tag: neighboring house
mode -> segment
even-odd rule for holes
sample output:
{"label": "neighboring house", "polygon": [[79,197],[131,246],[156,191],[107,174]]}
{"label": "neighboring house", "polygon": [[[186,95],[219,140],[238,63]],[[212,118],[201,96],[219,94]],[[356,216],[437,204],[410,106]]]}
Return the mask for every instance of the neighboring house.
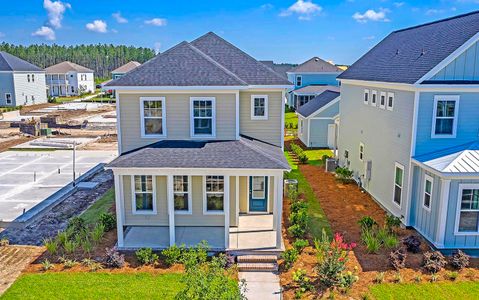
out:
{"label": "neighboring house", "polygon": [[95,91],[94,76],[94,71],[90,69],[68,61],[67,61],[45,68],[47,85],[49,90],[48,93],[51,96],[77,96],[84,93],[92,93]]}
{"label": "neighboring house", "polygon": [[313,57],[307,61],[293,68],[287,72],[288,80],[294,84],[294,89],[288,92],[287,106],[297,109],[327,89],[331,89],[331,86],[338,86],[337,76],[343,71],[334,65],[317,57]]}
{"label": "neighboring house", "polygon": [[337,145],[337,137],[339,121],[339,105],[340,95],[339,91],[326,90],[305,104],[299,107],[297,111],[298,119],[298,137],[307,147],[336,149]]}
{"label": "neighboring house", "polygon": [[287,63],[276,63],[273,61],[259,61],[271,69],[276,72],[282,77],[285,79],[288,79],[288,75],[287,72],[293,68],[297,66],[298,65]]}
{"label": "neighboring house", "polygon": [[40,68],[28,62],[3,51],[0,51],[0,106],[15,106],[47,103],[47,98],[45,80],[45,72]]}
{"label": "neighboring house", "polygon": [[[282,249],[281,239],[282,217],[283,173],[290,168],[283,154],[284,96],[291,84],[272,70],[211,32],[191,42],[182,42],[105,86],[116,91],[117,105],[119,152],[120,156],[106,167],[114,172],[118,231],[118,246],[123,249],[144,247],[161,248],[184,243],[189,246],[205,240],[215,249]],[[257,232],[253,221],[264,215],[272,220],[270,229]]]}
{"label": "neighboring house", "polygon": [[112,80],[120,78],[128,72],[132,70],[141,65],[139,62],[135,61],[131,61],[119,67],[111,72],[112,78]]}
{"label": "neighboring house", "polygon": [[372,195],[387,211],[401,218],[402,222],[416,229],[436,247],[445,251],[458,248],[467,249],[479,249],[479,47],[479,11],[393,32],[339,76],[341,83],[339,154],[340,165],[349,167],[364,189]]}

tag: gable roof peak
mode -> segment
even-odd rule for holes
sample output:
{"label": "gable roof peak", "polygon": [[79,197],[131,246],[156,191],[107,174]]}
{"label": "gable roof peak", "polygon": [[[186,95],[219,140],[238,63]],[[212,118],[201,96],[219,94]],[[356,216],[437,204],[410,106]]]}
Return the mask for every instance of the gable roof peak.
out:
{"label": "gable roof peak", "polygon": [[342,72],[342,70],[336,66],[331,63],[320,58],[320,57],[315,56],[295,67],[290,70],[289,72],[293,73],[306,72],[312,73],[319,72],[329,72],[333,73],[338,72]]}

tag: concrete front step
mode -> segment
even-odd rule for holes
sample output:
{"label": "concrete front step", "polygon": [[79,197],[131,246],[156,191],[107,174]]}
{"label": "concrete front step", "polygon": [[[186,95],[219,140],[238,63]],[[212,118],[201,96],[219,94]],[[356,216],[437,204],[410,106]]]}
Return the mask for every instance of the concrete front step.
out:
{"label": "concrete front step", "polygon": [[237,262],[240,263],[277,263],[277,256],[275,255],[241,255],[237,257]]}
{"label": "concrete front step", "polygon": [[278,265],[275,261],[275,263],[260,263],[257,262],[253,263],[238,263],[238,270],[241,272],[277,272],[278,270]]}

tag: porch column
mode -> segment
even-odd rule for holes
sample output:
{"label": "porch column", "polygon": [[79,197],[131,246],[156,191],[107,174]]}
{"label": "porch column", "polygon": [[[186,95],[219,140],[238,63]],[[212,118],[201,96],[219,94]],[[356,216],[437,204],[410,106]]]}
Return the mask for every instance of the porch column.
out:
{"label": "porch column", "polygon": [[274,212],[274,217],[276,214],[276,218],[274,220],[275,224],[276,236],[276,248],[280,249],[282,244],[282,216],[283,194],[283,174],[282,172],[274,176],[274,201],[275,205]]}
{"label": "porch column", "polygon": [[224,178],[224,213],[225,219],[224,223],[225,235],[224,234],[225,240],[225,249],[229,249],[229,237],[230,217],[230,176],[225,175]]}
{"label": "porch column", "polygon": [[168,175],[167,178],[167,198],[168,206],[167,204],[168,209],[169,225],[169,241],[171,247],[175,244],[175,223],[174,204],[173,175]]}
{"label": "porch column", "polygon": [[435,243],[437,247],[443,247],[444,245],[446,227],[447,215],[448,203],[450,191],[450,186],[451,180],[442,178],[440,180],[441,187],[440,192],[441,193],[439,201],[438,216],[438,223]]}
{"label": "porch column", "polygon": [[240,196],[239,187],[239,176],[236,176],[235,187],[235,193],[236,191],[235,198],[236,211],[235,220],[236,220],[235,222],[236,226],[239,226],[239,194]]}
{"label": "porch column", "polygon": [[115,194],[116,213],[117,223],[117,234],[118,246],[119,248],[124,247],[124,233],[123,226],[124,222],[123,213],[124,211],[123,206],[122,188],[123,186],[121,181],[122,177],[119,175],[114,174]]}

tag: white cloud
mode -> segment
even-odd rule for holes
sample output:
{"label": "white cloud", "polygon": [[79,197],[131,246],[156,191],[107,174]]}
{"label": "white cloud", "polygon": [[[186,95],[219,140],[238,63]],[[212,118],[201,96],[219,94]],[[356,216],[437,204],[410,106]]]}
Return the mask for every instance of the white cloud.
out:
{"label": "white cloud", "polygon": [[281,12],[280,15],[281,17],[290,16],[296,14],[300,20],[309,20],[314,16],[318,14],[322,11],[322,7],[316,4],[311,1],[297,0],[296,2],[287,9]]}
{"label": "white cloud", "polygon": [[62,27],[61,23],[63,18],[63,16],[66,10],[71,8],[71,5],[69,3],[58,1],[44,0],[43,6],[46,11],[47,11],[48,17],[48,24],[52,27],[57,29]]}
{"label": "white cloud", "polygon": [[101,33],[106,33],[107,31],[107,24],[105,21],[101,20],[95,20],[91,23],[88,23],[86,24],[86,28],[90,31]]}
{"label": "white cloud", "polygon": [[32,36],[36,36],[41,37],[47,40],[49,40],[51,41],[56,39],[55,32],[52,28],[45,26],[43,26],[39,28],[39,29],[32,33]]}
{"label": "white cloud", "polygon": [[113,13],[112,16],[118,23],[128,23],[128,20],[122,16],[120,12],[115,12],[117,13]]}
{"label": "white cloud", "polygon": [[154,19],[146,20],[144,23],[148,25],[159,26],[166,26],[167,24],[167,20],[163,18],[152,18]]}
{"label": "white cloud", "polygon": [[368,10],[362,14],[358,12],[357,12],[352,16],[357,22],[361,23],[365,23],[369,21],[376,21],[387,22],[391,21],[387,18],[386,13],[387,15],[388,10],[384,9],[380,9],[379,11],[375,11],[375,10],[370,9]]}
{"label": "white cloud", "polygon": [[162,42],[155,42],[154,45],[154,50],[156,54],[160,53],[160,49],[162,44],[160,43]]}

